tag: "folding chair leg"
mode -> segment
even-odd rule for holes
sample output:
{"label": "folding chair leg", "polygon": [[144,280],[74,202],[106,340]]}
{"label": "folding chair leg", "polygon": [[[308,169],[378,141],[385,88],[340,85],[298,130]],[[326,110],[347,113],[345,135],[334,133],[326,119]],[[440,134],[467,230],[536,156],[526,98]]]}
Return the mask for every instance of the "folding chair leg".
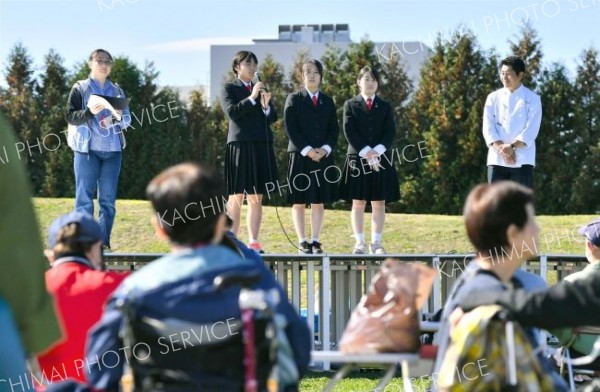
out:
{"label": "folding chair leg", "polygon": [[385,389],[388,384],[392,379],[396,372],[396,364],[390,364],[385,373],[384,377],[380,379],[380,380],[375,389],[375,391],[384,391],[387,389]]}
{"label": "folding chair leg", "polygon": [[402,361],[401,366],[403,381],[404,392],[413,392],[413,387],[409,373],[409,365],[408,361]]}
{"label": "folding chair leg", "polygon": [[332,390],[334,386],[338,384],[352,369],[355,365],[353,364],[346,364],[341,368],[329,382],[323,391],[328,392]]}
{"label": "folding chair leg", "polygon": [[563,349],[563,365],[566,361],[566,365],[568,370],[569,386],[571,391],[575,391],[576,389],[575,388],[574,375],[572,363],[571,364],[570,352],[568,348],[564,348],[566,349]]}

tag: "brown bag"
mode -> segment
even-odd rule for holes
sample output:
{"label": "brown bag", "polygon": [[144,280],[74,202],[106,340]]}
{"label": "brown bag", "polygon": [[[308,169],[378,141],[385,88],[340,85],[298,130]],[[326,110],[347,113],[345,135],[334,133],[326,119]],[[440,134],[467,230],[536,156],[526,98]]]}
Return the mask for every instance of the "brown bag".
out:
{"label": "brown bag", "polygon": [[374,276],[368,291],[363,297],[353,312],[340,341],[340,351],[348,353],[401,352],[416,352],[419,348],[419,311],[428,297],[436,273],[434,269],[419,263],[407,263],[392,259],[386,259],[379,272]]}

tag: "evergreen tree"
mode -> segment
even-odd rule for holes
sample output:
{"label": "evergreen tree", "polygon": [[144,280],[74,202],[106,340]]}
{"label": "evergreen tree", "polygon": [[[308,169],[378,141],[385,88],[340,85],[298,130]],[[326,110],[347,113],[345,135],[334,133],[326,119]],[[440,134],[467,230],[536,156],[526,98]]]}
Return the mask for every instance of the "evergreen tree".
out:
{"label": "evergreen tree", "polygon": [[459,213],[465,198],[472,187],[485,179],[485,158],[487,151],[481,132],[481,120],[485,99],[497,83],[497,69],[493,79],[489,76],[494,73],[490,69],[494,64],[482,54],[474,37],[469,31],[458,31],[447,40],[438,38],[434,47],[434,53],[422,69],[420,84],[409,111],[409,116],[414,140],[421,140],[426,150],[427,159],[422,160],[420,178],[408,178],[402,188],[405,205],[412,211],[452,214]]}
{"label": "evergreen tree", "polygon": [[534,91],[537,89],[538,82],[542,68],[542,59],[543,55],[541,42],[538,38],[538,34],[528,21],[520,28],[520,37],[517,37],[517,42],[508,41],[512,51],[511,55],[515,55],[521,57],[524,61],[526,65],[526,70],[523,82],[524,85]]}
{"label": "evergreen tree", "polygon": [[[433,129],[436,118],[436,113],[443,109],[439,100],[433,98],[438,96],[441,82],[439,75],[445,71],[444,59],[447,54],[439,35],[433,47],[433,54],[423,65],[421,69],[419,86],[409,105],[408,114],[410,125],[408,132],[408,140],[419,140],[427,147],[431,144],[425,139],[430,132],[426,131]],[[407,166],[418,173],[408,173],[401,183],[401,204],[405,210],[415,213],[431,212],[434,201],[433,183],[422,162],[417,162]],[[428,160],[432,151],[427,151]]]}
{"label": "evergreen tree", "polygon": [[151,107],[153,122],[142,131],[145,133],[150,133],[151,137],[146,138],[153,141],[147,145],[150,151],[150,162],[148,163],[146,184],[158,173],[168,167],[193,158],[190,144],[187,111],[176,90],[169,87],[160,90],[153,100]]}
{"label": "evergreen tree", "polygon": [[130,100],[129,108],[131,115],[131,125],[125,132],[127,145],[123,153],[122,167],[119,184],[119,198],[145,198],[145,189],[148,182],[157,172],[152,170],[156,162],[156,158],[153,155],[155,145],[164,143],[164,141],[156,137],[152,131],[153,126],[157,125],[163,118],[163,113],[153,107],[155,95],[157,88],[155,84],[157,73],[147,67],[145,73],[126,57],[116,57],[111,72],[110,79],[119,85]]}
{"label": "evergreen tree", "polygon": [[598,213],[597,201],[595,197],[598,193],[600,185],[597,180],[598,166],[600,154],[600,64],[597,49],[590,48],[581,53],[581,62],[577,67],[577,74],[575,82],[575,134],[579,136],[575,159],[569,164],[576,168],[577,177],[572,194],[573,208],[572,213]]}
{"label": "evergreen tree", "polygon": [[87,57],[86,60],[83,60],[75,64],[69,84],[71,87],[78,81],[87,79],[89,77],[91,70],[88,64]]}
{"label": "evergreen tree", "polygon": [[572,202],[574,207],[570,213],[600,214],[600,207],[598,203],[598,195],[600,192],[600,169],[600,142],[590,148],[588,153],[583,161],[577,167],[579,174],[574,182],[574,189],[572,195]]}
{"label": "evergreen tree", "polygon": [[[406,104],[413,90],[413,84],[406,71],[406,65],[399,56],[393,55],[388,60],[383,62],[380,66],[381,82],[379,86],[378,93],[382,95],[385,99],[391,103],[397,124],[401,124],[405,119],[407,111]],[[406,136],[400,136],[404,138]]]}
{"label": "evergreen tree", "polygon": [[573,114],[575,109],[573,100],[574,90],[564,66],[554,63],[551,67],[543,70],[539,84],[543,115],[539,134],[536,140],[536,170],[534,176],[534,186],[536,197],[536,208],[540,213],[549,214],[570,214],[570,196],[574,180],[578,170],[577,166],[573,164],[573,151],[577,149],[577,136],[574,132]]}
{"label": "evergreen tree", "polygon": [[74,197],[74,176],[72,167],[73,159],[73,153],[67,145],[65,132],[67,125],[65,119],[65,108],[69,92],[68,77],[63,58],[52,48],[45,57],[45,70],[40,77],[40,81],[37,91],[37,96],[41,117],[40,132],[44,147],[45,168],[41,195],[55,197]]}
{"label": "evergreen tree", "polygon": [[[407,75],[404,62],[399,55],[392,54],[389,58],[381,63],[380,68],[380,82],[377,95],[380,95],[391,104],[394,115],[396,127],[396,136],[395,141],[391,148],[396,150],[392,155],[401,185],[406,177],[418,174],[418,165],[403,163],[402,150],[407,151],[412,148],[408,146],[419,142],[410,140],[409,136],[408,101],[411,93],[413,89],[412,82]],[[396,206],[388,206],[388,208],[396,209]]]}
{"label": "evergreen tree", "polygon": [[217,165],[217,169],[224,175],[224,168],[225,154],[227,142],[228,126],[228,119],[221,106],[220,102],[217,99],[210,112],[208,129],[214,141],[213,146],[214,153],[217,157],[217,160],[213,163]]}
{"label": "evergreen tree", "polygon": [[40,119],[34,94],[36,85],[33,75],[34,71],[32,58],[22,43],[17,43],[11,50],[8,57],[8,64],[5,70],[7,88],[0,89],[0,106],[7,116],[20,141],[14,146],[5,146],[18,151],[19,159],[26,163],[30,175],[35,195],[40,191],[44,173],[43,148],[40,137],[39,125]]}
{"label": "evergreen tree", "polygon": [[[136,102],[133,104],[141,105],[145,105],[150,102],[141,100],[143,87],[147,87],[144,79],[146,75],[144,73],[138,66],[126,57],[115,57],[110,76],[111,81],[118,84],[128,96],[136,97]],[[154,83],[158,73],[149,71],[151,80]]]}
{"label": "evergreen tree", "polygon": [[141,84],[139,89],[136,95],[136,99],[139,105],[143,107],[147,107],[151,104],[153,99],[157,93],[158,87],[156,83],[159,73],[155,68],[153,62],[147,61],[141,75]]}
{"label": "evergreen tree", "polygon": [[188,128],[191,141],[192,155],[192,159],[205,164],[214,164],[221,150],[215,152],[215,144],[214,135],[211,135],[211,130],[209,127],[211,110],[207,105],[203,92],[200,90],[193,90],[190,96],[190,103],[188,115]]}
{"label": "evergreen tree", "polygon": [[[288,138],[285,132],[283,118],[283,112],[285,101],[287,94],[285,80],[285,74],[282,65],[274,61],[272,55],[267,55],[260,65],[260,70],[263,82],[265,82],[269,90],[272,95],[271,100],[272,108],[278,113],[278,120],[270,126],[273,132],[274,139],[273,146],[276,159],[276,163],[279,174],[286,173],[287,169],[288,159],[287,149],[288,143]],[[266,197],[265,202],[269,203]]]}
{"label": "evergreen tree", "polygon": [[577,74],[575,82],[575,98],[576,102],[575,106],[576,132],[581,137],[581,141],[586,151],[589,146],[595,146],[598,142],[600,138],[600,60],[598,56],[598,51],[594,48],[589,48],[581,54],[582,63],[577,66]]}
{"label": "evergreen tree", "polygon": [[[286,91],[289,93],[293,92],[298,91],[303,88],[304,85],[302,69],[303,65],[307,60],[311,59],[309,50],[304,48],[299,50],[298,49],[297,57],[289,71],[288,76],[288,83]],[[331,45],[327,50],[332,50]],[[326,68],[325,64],[323,68]]]}

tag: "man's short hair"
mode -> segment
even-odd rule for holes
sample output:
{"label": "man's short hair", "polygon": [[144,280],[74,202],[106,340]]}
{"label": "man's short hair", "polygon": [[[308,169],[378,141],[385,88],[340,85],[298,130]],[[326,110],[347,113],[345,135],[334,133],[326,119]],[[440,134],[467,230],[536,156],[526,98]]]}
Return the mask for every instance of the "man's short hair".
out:
{"label": "man's short hair", "polygon": [[225,213],[224,197],[225,191],[224,185],[220,175],[212,169],[207,168],[197,163],[182,163],[165,170],[152,179],[147,188],[146,193],[157,215],[158,221],[172,242],[181,245],[188,245],[198,243],[208,243],[213,239],[217,222],[220,216]]}
{"label": "man's short hair", "polygon": [[501,61],[500,67],[505,66],[503,65],[509,66],[514,70],[517,75],[518,75],[523,72],[525,72],[525,65],[524,60],[517,56],[509,56],[507,57]]}
{"label": "man's short hair", "polygon": [[533,191],[517,183],[510,181],[501,181],[490,184],[482,184],[475,187],[469,194],[465,203],[463,214],[468,237],[478,252],[489,254],[494,248],[498,251],[509,244],[506,234],[508,228],[512,223],[522,230],[528,220],[528,214],[526,208],[527,204],[534,204]]}

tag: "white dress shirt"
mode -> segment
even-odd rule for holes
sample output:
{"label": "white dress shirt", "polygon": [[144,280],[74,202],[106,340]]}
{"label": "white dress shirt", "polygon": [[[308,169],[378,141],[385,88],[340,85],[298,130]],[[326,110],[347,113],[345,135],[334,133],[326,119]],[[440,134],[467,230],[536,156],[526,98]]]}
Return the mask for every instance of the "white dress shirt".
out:
{"label": "white dress shirt", "polygon": [[[386,149],[384,145],[380,144],[377,145],[373,147],[369,146],[367,146],[363,147],[358,153],[359,157],[365,158],[367,154],[368,153],[372,150],[376,151],[378,155],[381,155],[385,153]],[[371,98],[371,102],[373,103],[375,98],[375,93],[373,96],[369,97],[361,93],[362,98],[364,99],[365,103],[367,102],[368,98]]]}
{"label": "white dress shirt", "polygon": [[[314,148],[310,145],[305,147],[299,153],[303,156],[307,156],[307,154]],[[325,150],[327,153],[326,157],[327,156],[331,155],[332,147],[327,144],[324,145],[320,147]],[[318,101],[319,91],[318,91],[314,94],[312,94],[308,89],[307,91],[312,102],[313,96],[317,98]]]}
{"label": "white dress shirt", "polygon": [[[539,132],[541,122],[542,110],[540,96],[522,85],[512,93],[506,88],[499,89],[489,94],[486,100],[483,117],[483,134],[488,150],[487,165],[495,165],[518,168],[524,165],[535,165],[535,140]],[[519,140],[526,145],[516,149],[516,161],[514,165],[508,165],[492,145],[496,141],[502,141],[506,143],[512,143]]]}

